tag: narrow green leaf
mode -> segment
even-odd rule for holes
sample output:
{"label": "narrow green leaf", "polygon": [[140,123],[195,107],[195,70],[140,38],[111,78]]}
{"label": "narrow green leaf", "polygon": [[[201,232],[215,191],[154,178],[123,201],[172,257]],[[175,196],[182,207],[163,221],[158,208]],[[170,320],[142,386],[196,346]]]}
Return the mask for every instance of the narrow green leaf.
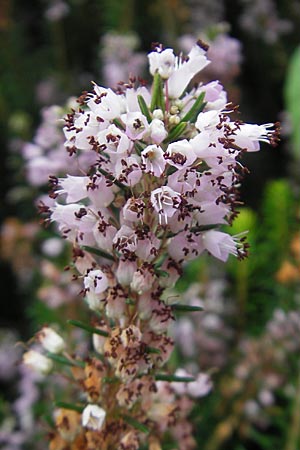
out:
{"label": "narrow green leaf", "polygon": [[119,128],[123,130],[125,130],[125,127],[124,126],[119,119],[115,118],[114,120],[113,118],[113,123]]}
{"label": "narrow green leaf", "polygon": [[97,334],[102,336],[107,337],[109,336],[109,333],[107,332],[91,326],[80,321],[76,320],[68,320],[67,323],[74,326],[82,329],[93,334]]}
{"label": "narrow green leaf", "polygon": [[110,384],[114,384],[119,382],[120,381],[119,378],[115,377],[104,377],[103,380],[103,382]]}
{"label": "narrow green leaf", "polygon": [[163,142],[166,143],[170,142],[175,140],[182,135],[185,130],[187,126],[187,122],[180,122],[180,123],[170,130],[169,134]]}
{"label": "narrow green leaf", "polygon": [[82,413],[84,406],[74,404],[65,402],[58,401],[60,402],[55,402],[55,406],[59,408],[62,408],[76,411],[80,413]]}
{"label": "narrow green leaf", "polygon": [[206,102],[203,102],[205,94],[205,92],[202,92],[198,98],[195,101],[192,107],[191,108],[185,115],[181,120],[181,122],[189,122],[194,123],[196,120],[198,115],[204,108],[206,104]]}
{"label": "narrow green leaf", "polygon": [[148,434],[150,431],[147,426],[146,426],[138,421],[134,418],[130,416],[124,415],[126,416],[123,416],[124,421],[139,431],[144,432],[142,433]]}
{"label": "narrow green leaf", "polygon": [[61,355],[56,354],[49,352],[47,353],[47,357],[55,362],[69,366],[72,366],[85,367],[85,363],[83,361],[75,360],[71,360]]}
{"label": "narrow green leaf", "polygon": [[88,251],[86,252],[92,253],[110,260],[113,261],[115,260],[113,256],[112,255],[108,253],[103,250],[88,246],[82,246],[83,250]]}
{"label": "narrow green leaf", "polygon": [[220,227],[220,225],[218,224],[208,224],[210,225],[206,225],[196,226],[191,228],[190,231],[194,233],[197,232],[201,232],[206,231]]}
{"label": "narrow green leaf", "polygon": [[192,377],[181,377],[173,375],[163,374],[157,374],[156,373],[155,378],[157,381],[161,381],[180,382],[192,382],[196,380]]}
{"label": "narrow green leaf", "polygon": [[138,95],[137,97],[140,108],[142,113],[147,119],[147,120],[149,124],[152,120],[152,118],[148,107],[143,97],[144,96]]}
{"label": "narrow green leaf", "polygon": [[156,354],[160,354],[161,352],[161,350],[153,347],[147,346],[146,348],[146,352],[152,354],[150,353]]}
{"label": "narrow green leaf", "polygon": [[166,271],[160,269],[156,269],[156,271],[155,271],[157,275],[164,278],[169,277],[169,273]]}
{"label": "narrow green leaf", "polygon": [[161,77],[157,71],[154,75],[153,83],[152,96],[150,108],[151,111],[154,111],[156,109],[162,109],[163,112],[165,109],[165,103],[163,89],[162,81]]}
{"label": "narrow green leaf", "polygon": [[186,305],[180,304],[172,304],[171,307],[174,311],[185,312],[196,312],[203,311],[203,308],[199,306]]}
{"label": "narrow green leaf", "polygon": [[145,144],[143,145],[137,141],[135,141],[134,146],[138,155],[140,155],[142,151],[143,151],[146,146]]}
{"label": "narrow green leaf", "polygon": [[98,171],[113,183],[121,189],[125,191],[128,191],[128,187],[114,178],[113,175],[109,174],[108,172],[103,169],[99,167],[98,166]]}
{"label": "narrow green leaf", "polygon": [[133,299],[129,298],[128,297],[125,301],[125,303],[131,305],[135,305],[135,301]]}

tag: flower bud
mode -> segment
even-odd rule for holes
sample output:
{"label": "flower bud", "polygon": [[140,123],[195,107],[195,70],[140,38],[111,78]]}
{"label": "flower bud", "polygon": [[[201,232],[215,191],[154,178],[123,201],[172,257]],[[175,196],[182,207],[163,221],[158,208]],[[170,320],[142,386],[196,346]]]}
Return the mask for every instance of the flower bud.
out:
{"label": "flower bud", "polygon": [[65,348],[65,343],[61,336],[57,334],[54,330],[49,327],[45,326],[47,327],[43,327],[37,334],[37,337],[39,341],[44,348],[46,350],[52,353],[61,353]]}
{"label": "flower bud", "polygon": [[102,408],[95,404],[88,404],[83,411],[82,416],[82,425],[87,428],[92,430],[99,431],[102,427],[105,419],[106,413],[103,408]]}
{"label": "flower bud", "polygon": [[32,350],[30,350],[23,355],[23,363],[27,366],[29,367],[36,372],[41,374],[44,375],[48,374],[52,369],[53,368],[53,364],[52,360],[46,357],[40,353],[36,351]]}

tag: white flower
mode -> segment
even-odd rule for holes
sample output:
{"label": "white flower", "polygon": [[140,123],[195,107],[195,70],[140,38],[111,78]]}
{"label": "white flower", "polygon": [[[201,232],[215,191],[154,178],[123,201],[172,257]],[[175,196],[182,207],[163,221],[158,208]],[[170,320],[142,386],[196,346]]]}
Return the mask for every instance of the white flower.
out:
{"label": "white flower", "polygon": [[235,144],[242,148],[246,148],[248,152],[249,151],[258,151],[260,148],[259,142],[264,142],[269,144],[273,133],[273,132],[268,130],[275,125],[271,123],[262,125],[252,124],[248,124],[246,123],[241,125],[239,129],[235,130],[235,134],[232,136],[235,140]]}
{"label": "white flower", "polygon": [[126,114],[122,115],[122,119],[126,125],[126,134],[130,139],[134,140],[138,139],[142,139],[145,134],[148,133],[149,129],[149,125],[147,121],[147,119],[142,113],[138,112],[129,112]]}
{"label": "white flower", "polygon": [[179,98],[188,84],[196,74],[209,64],[209,62],[205,55],[205,51],[197,45],[194,45],[187,58],[183,60],[179,57],[176,58],[176,65],[175,69],[171,75],[168,80],[168,90],[170,98]]}
{"label": "white flower", "polygon": [[91,180],[89,177],[83,176],[75,176],[67,175],[67,178],[59,178],[59,184],[62,188],[55,192],[60,195],[62,194],[66,194],[66,203],[74,203],[87,197],[87,186]]}
{"label": "white flower", "polygon": [[94,87],[95,94],[91,96],[90,100],[87,103],[88,107],[93,111],[95,115],[100,117],[104,119],[110,120],[120,116],[125,109],[124,97],[120,95],[115,94],[111,89],[107,89],[103,87],[99,86],[95,84]]}
{"label": "white flower", "polygon": [[38,332],[37,337],[42,346],[48,351],[52,353],[61,353],[65,348],[65,343],[61,336],[55,332],[52,328],[45,326]]}
{"label": "white flower", "polygon": [[219,124],[220,120],[220,111],[218,110],[211,110],[209,111],[203,112],[199,113],[199,114],[195,123],[196,128],[200,131],[202,132],[213,129],[215,131],[216,126]]}
{"label": "white flower", "polygon": [[199,373],[195,381],[187,383],[187,390],[188,394],[195,398],[204,396],[208,394],[211,390],[213,385],[211,380],[208,374],[203,373]]}
{"label": "white flower", "polygon": [[162,174],[165,168],[166,164],[166,162],[164,158],[164,153],[161,147],[153,144],[148,146],[141,152],[141,156],[143,164],[145,164],[146,168],[145,172],[148,172],[153,173],[156,177],[160,177]]}
{"label": "white flower", "polygon": [[97,269],[98,270],[91,270],[84,278],[84,285],[86,290],[92,293],[99,294],[100,294],[106,290],[108,286],[108,280],[106,276],[101,270]]}
{"label": "white flower", "polygon": [[31,350],[24,353],[23,358],[23,363],[39,374],[45,375],[49,373],[52,369],[53,367],[53,361],[40,353],[34,350]]}
{"label": "white flower", "polygon": [[196,156],[190,143],[185,139],[180,141],[174,142],[169,145],[166,151],[164,156],[167,161],[170,165],[174,166],[179,169],[185,168],[186,167],[191,166],[196,159]]}
{"label": "white flower", "polygon": [[92,430],[97,431],[101,430],[102,427],[106,416],[106,413],[104,409],[95,404],[88,404],[84,409],[82,413],[82,426]]}

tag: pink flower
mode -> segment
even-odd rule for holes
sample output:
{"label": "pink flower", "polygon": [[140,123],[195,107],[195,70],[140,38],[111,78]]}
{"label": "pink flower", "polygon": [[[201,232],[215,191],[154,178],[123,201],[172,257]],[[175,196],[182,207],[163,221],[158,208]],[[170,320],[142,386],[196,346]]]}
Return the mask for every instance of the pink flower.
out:
{"label": "pink flower", "polygon": [[92,270],[88,272],[88,273],[84,278],[84,285],[86,292],[90,293],[99,294],[103,293],[107,288],[108,286],[108,281],[107,276],[99,269],[95,269],[97,270]]}
{"label": "pink flower", "polygon": [[233,237],[226,233],[214,230],[210,230],[202,234],[202,243],[206,250],[214,256],[224,262],[228,259],[229,254],[236,256],[238,255],[237,249],[237,245]]}
{"label": "pink flower", "polygon": [[168,218],[173,216],[181,203],[181,199],[179,194],[167,186],[163,186],[163,187],[155,189],[151,194],[151,203],[155,210],[159,215],[159,224],[167,224]]}

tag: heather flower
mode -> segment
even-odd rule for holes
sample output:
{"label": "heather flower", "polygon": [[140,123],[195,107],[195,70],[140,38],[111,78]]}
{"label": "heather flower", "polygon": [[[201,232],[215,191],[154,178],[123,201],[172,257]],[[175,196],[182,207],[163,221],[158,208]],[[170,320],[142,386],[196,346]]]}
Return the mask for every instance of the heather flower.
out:
{"label": "heather flower", "polygon": [[61,336],[54,331],[54,330],[49,327],[44,327],[38,332],[37,337],[38,341],[40,342],[44,349],[48,350],[49,352],[56,353],[61,353],[65,348],[65,343]]}
{"label": "heather flower", "polygon": [[88,404],[83,411],[82,416],[82,424],[83,426],[96,431],[99,431],[102,427],[105,419],[106,413],[103,408],[102,408],[95,404]]}
{"label": "heather flower", "polygon": [[218,231],[211,230],[206,232],[202,236],[202,241],[203,245],[212,255],[221,260],[225,262],[230,254],[237,256],[238,254],[236,243],[234,240],[234,238],[225,233]]}
{"label": "heather flower", "polygon": [[163,174],[166,164],[164,157],[164,153],[161,147],[155,144],[153,144],[144,148],[141,154],[142,160],[145,165],[145,171],[153,174],[154,176],[159,177]]}
{"label": "heather flower", "polygon": [[33,350],[30,350],[23,354],[23,363],[27,366],[29,367],[36,372],[41,374],[44,375],[48,374],[52,369],[53,368],[53,364],[51,360],[37,351]]}

